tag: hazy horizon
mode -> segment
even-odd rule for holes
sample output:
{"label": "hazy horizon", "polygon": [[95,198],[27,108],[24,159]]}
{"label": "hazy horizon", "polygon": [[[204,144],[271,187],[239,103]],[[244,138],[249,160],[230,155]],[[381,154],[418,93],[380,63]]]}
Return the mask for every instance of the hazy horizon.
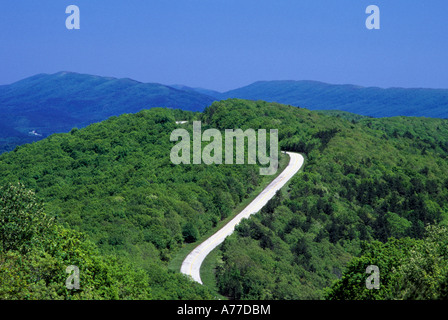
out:
{"label": "hazy horizon", "polygon": [[[101,3],[84,0],[75,1],[81,12],[81,30],[67,30],[65,26],[67,15],[64,9],[74,1],[25,0],[18,2],[8,2],[3,5],[0,23],[2,42],[0,49],[0,85],[9,84],[40,73],[52,74],[62,70],[108,77],[129,78],[146,83],[177,84],[223,92],[245,86],[258,81],[310,80],[333,84],[351,84],[366,87],[393,88],[448,88],[448,63],[446,58],[448,26],[445,21],[446,1],[434,0],[429,3],[398,0],[357,1],[343,0],[337,2],[286,0],[281,2],[270,0],[234,0],[148,1],[131,4],[116,0]],[[376,4],[381,9],[381,30],[366,30],[366,6]]]}
{"label": "hazy horizon", "polygon": [[148,81],[139,81],[139,80],[124,76],[125,77],[118,77],[106,75],[84,73],[80,72],[66,70],[62,70],[57,72],[51,73],[44,72],[31,75],[26,77],[10,83],[0,84],[0,86],[7,86],[15,83],[41,74],[50,75],[54,75],[60,73],[72,73],[81,74],[89,76],[96,76],[104,78],[124,79],[128,79],[139,82],[145,84],[158,84],[166,86],[182,86],[194,89],[201,89],[206,90],[215,91],[219,93],[225,93],[234,90],[249,86],[259,82],[316,82],[330,85],[341,86],[347,85],[348,86],[353,86],[365,88],[395,89],[423,89],[448,90],[448,87],[442,87],[438,88],[434,87],[412,87],[394,86],[384,87],[375,85],[365,86],[354,83],[334,83],[326,82],[318,80],[306,79],[283,79],[261,80],[256,80],[250,83],[244,84],[241,86],[222,91],[206,87],[191,86],[187,84],[181,83],[165,83]]}

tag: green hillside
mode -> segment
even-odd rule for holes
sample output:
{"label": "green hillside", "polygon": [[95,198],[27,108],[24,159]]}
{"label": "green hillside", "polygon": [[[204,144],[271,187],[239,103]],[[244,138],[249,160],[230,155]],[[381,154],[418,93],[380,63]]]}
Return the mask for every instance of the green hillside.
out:
{"label": "green hillside", "polygon": [[[221,102],[222,107],[212,113],[216,124],[236,123],[255,128],[259,125],[271,126],[274,122],[280,131],[282,149],[303,152],[307,159],[302,173],[292,179],[288,191],[282,194],[272,205],[239,226],[236,232],[222,245],[220,258],[216,262],[218,288],[222,294],[238,299],[321,299],[325,297],[324,288],[329,286],[344,273],[347,262],[361,253],[362,243],[376,241],[386,242],[391,237],[420,239],[426,236],[426,225],[448,224],[448,178],[446,174],[448,167],[448,121],[438,119],[410,118],[362,119],[356,124],[338,117],[328,117],[302,109],[256,102]],[[264,117],[254,117],[255,113]],[[366,278],[365,272],[361,277]]]}
{"label": "green hillside", "polygon": [[73,129],[70,133],[53,135],[41,141],[18,147],[13,151],[0,156],[0,183],[4,185],[20,182],[28,189],[34,190],[45,203],[45,212],[56,220],[57,224],[84,234],[96,245],[102,254],[117,256],[149,274],[152,298],[189,299],[204,297],[212,297],[205,288],[191,285],[184,275],[168,272],[168,264],[172,258],[185,244],[194,242],[228,216],[237,205],[268,177],[260,177],[258,167],[254,165],[227,166],[223,165],[173,165],[170,160],[170,152],[174,143],[169,141],[171,132],[178,127],[175,120],[188,120],[189,124],[180,125],[192,131],[192,119],[200,119],[200,114],[175,110],[154,108],[137,113],[113,117],[103,122],[91,125],[84,129]]}
{"label": "green hillside", "polygon": [[[103,259],[110,257],[123,260],[135,273],[144,272],[148,292],[141,291],[142,285],[138,284],[132,298],[175,299],[197,299],[214,297],[207,288],[192,283],[181,274],[168,270],[168,266],[184,246],[199,239],[232,213],[235,207],[270,177],[260,177],[257,165],[173,165],[170,161],[170,132],[179,127],[175,120],[188,120],[189,124],[181,125],[191,131],[192,120],[202,120],[204,128],[279,129],[280,149],[303,153],[307,157],[303,171],[291,180],[288,187],[266,206],[262,211],[240,225],[235,233],[225,241],[215,262],[217,285],[222,295],[238,299],[321,299],[326,297],[325,290],[341,277],[350,261],[361,254],[362,243],[386,242],[392,237],[400,239],[424,239],[427,225],[448,224],[448,176],[448,120],[413,118],[360,118],[353,121],[300,108],[273,103],[232,99],[214,103],[202,113],[157,108],[120,116],[65,134],[55,134],[41,141],[17,147],[14,151],[0,155],[0,184],[6,186],[20,182],[46,204],[43,209],[59,228],[82,234],[93,249],[82,249]],[[33,256],[14,248],[2,247],[0,259],[12,254],[28,260],[38,254],[43,263],[58,258],[58,266],[70,261],[44,246],[34,250]],[[53,275],[46,278],[39,278],[39,286],[49,288],[62,276]],[[122,277],[114,262],[107,260],[112,279]],[[41,232],[36,237],[44,237],[51,244],[54,237]],[[126,280],[126,291],[134,286],[133,280]],[[100,284],[95,290],[106,290],[108,284]],[[112,296],[99,294],[94,297],[108,298]],[[16,290],[18,299],[25,297]]]}

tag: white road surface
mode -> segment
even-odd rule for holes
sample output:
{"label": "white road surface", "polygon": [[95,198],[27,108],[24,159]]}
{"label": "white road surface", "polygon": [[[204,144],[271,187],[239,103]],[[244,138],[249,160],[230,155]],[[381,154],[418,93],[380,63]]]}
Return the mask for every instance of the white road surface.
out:
{"label": "white road surface", "polygon": [[225,238],[233,232],[235,227],[243,218],[247,218],[251,215],[260,211],[263,206],[274,196],[276,192],[284,186],[300,169],[304,162],[303,156],[297,153],[285,152],[290,156],[290,161],[288,165],[281,174],[270,183],[251,203],[228,223],[218,231],[194,249],[184,260],[181,267],[181,273],[191,276],[193,280],[201,284],[200,269],[202,263],[208,254],[225,240]]}

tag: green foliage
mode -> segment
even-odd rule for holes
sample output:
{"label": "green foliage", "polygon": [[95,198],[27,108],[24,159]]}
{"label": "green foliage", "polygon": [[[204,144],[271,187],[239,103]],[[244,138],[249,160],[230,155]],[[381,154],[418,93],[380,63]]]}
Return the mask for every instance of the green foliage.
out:
{"label": "green foliage", "polygon": [[397,269],[399,276],[399,281],[394,285],[395,293],[392,297],[398,299],[427,300],[446,300],[448,297],[448,229],[444,227],[429,226],[427,229],[427,237],[422,241],[418,241],[413,249]]}
{"label": "green foliage", "polygon": [[10,185],[0,188],[0,249],[5,251],[12,250],[16,250],[22,252],[26,252],[35,242],[39,242],[45,233],[51,226],[52,221],[47,217],[43,211],[43,207],[41,203],[37,202],[34,192],[30,190],[26,190],[22,184]]}
{"label": "green foliage", "polygon": [[[260,183],[256,165],[227,166],[223,165],[173,165],[170,160],[170,151],[174,143],[170,142],[170,133],[178,127],[174,120],[191,120],[198,117],[192,112],[155,108],[137,113],[116,117],[80,130],[73,130],[67,134],[58,134],[30,145],[23,146],[17,150],[0,156],[0,182],[4,183],[20,181],[28,188],[35,190],[46,202],[46,212],[60,223],[87,234],[105,253],[115,253],[131,259],[146,269],[150,264],[161,260],[166,261],[186,242],[194,241],[217,223],[221,219],[226,217],[230,211]],[[191,121],[184,128],[192,130]]]}
{"label": "green foliage", "polygon": [[[392,238],[386,243],[376,241],[365,245],[361,257],[351,260],[342,278],[334,283],[331,288],[327,290],[326,297],[332,300],[385,300],[398,299],[425,300],[448,299],[448,252],[447,247],[448,241],[447,228],[431,226],[426,228],[427,236],[421,240],[405,238],[399,240]],[[366,286],[367,275],[366,268],[370,265],[378,265],[380,272],[380,288],[368,290]]]}
{"label": "green foliage", "polygon": [[199,232],[195,225],[191,222],[189,222],[184,226],[182,234],[184,238],[187,243],[195,242],[199,237]]}
{"label": "green foliage", "polygon": [[[131,269],[144,273],[150,297],[159,299],[202,298],[210,296],[208,291],[178,274],[166,271],[168,263],[185,243],[197,240],[223,219],[262,182],[257,165],[173,165],[168,157],[171,149],[170,134],[177,127],[175,120],[189,120],[182,126],[192,133],[192,120],[202,120],[204,130],[208,128],[278,129],[281,150],[302,152],[307,157],[304,169],[260,212],[241,224],[222,246],[222,259],[216,269],[218,287],[223,295],[238,299],[322,299],[326,297],[325,289],[345,274],[341,287],[352,286],[353,290],[344,297],[351,299],[420,298],[417,292],[423,286],[431,288],[420,296],[436,298],[443,296],[444,272],[441,247],[419,249],[427,225],[448,225],[448,180],[445,175],[448,170],[448,121],[440,119],[398,118],[383,119],[334,117],[294,107],[260,101],[247,101],[234,99],[214,103],[201,114],[158,108],[118,117],[65,134],[57,134],[39,142],[23,146],[0,156],[0,184],[20,182],[45,200],[44,211],[66,230],[80,231],[98,247],[98,256],[114,255],[134,265]],[[25,229],[24,236],[4,238],[2,246],[11,246],[9,252],[40,264]],[[364,282],[366,265],[375,263],[387,273],[382,280],[384,291],[367,291],[354,285]],[[408,280],[415,287],[392,288],[403,276],[392,270],[413,270],[428,283],[419,283],[417,278]],[[401,258],[403,262],[411,250],[417,250],[415,256],[430,261],[424,272],[411,263],[396,264]],[[358,269],[353,269],[353,280],[347,263],[353,258]],[[106,290],[100,297],[123,297]],[[24,226],[30,221],[27,215],[19,215]],[[146,296],[144,292],[136,291],[130,297]],[[21,230],[18,224],[12,225],[6,228]],[[33,234],[52,234],[47,229]],[[11,210],[6,209],[1,213],[7,218]]]}
{"label": "green foliage", "polygon": [[[270,275],[260,280],[270,291],[269,297],[277,299],[323,299],[325,295],[324,289],[340,278],[347,263],[351,258],[359,255],[362,249],[361,242],[378,244],[385,242],[391,237],[420,239],[424,237],[426,224],[446,224],[448,192],[446,174],[448,167],[447,161],[448,121],[439,119],[404,118],[376,119],[361,117],[353,121],[340,117],[326,116],[303,109],[258,101],[227,100],[214,104],[204,112],[205,118],[215,125],[230,125],[257,128],[275,126],[279,131],[281,149],[305,153],[307,160],[302,174],[293,178],[286,195],[271,215],[261,212],[239,227],[234,241],[222,246],[224,261],[218,268],[217,279],[222,294],[239,299],[261,299],[267,296],[257,291],[253,291],[249,270],[256,269],[259,274]],[[264,264],[265,256],[274,256],[275,265]],[[383,268],[394,266],[390,260],[384,260]],[[289,290],[280,287],[277,283],[288,283]],[[278,272],[276,265],[282,265],[283,272]],[[372,292],[368,291],[364,298],[370,298]],[[258,247],[264,255],[255,253]],[[251,261],[243,266],[239,261]],[[239,244],[244,242],[251,250]]]}
{"label": "green foliage", "polygon": [[[32,217],[32,222],[36,227],[32,228],[28,225],[30,220],[23,219],[6,223],[15,227],[2,229],[2,236],[10,241],[0,249],[0,299],[37,300],[55,300],[66,299],[70,300],[99,299],[115,300],[142,299],[198,299],[211,298],[209,292],[204,288],[192,284],[189,280],[182,276],[170,273],[157,265],[153,265],[150,272],[133,266],[129,263],[117,257],[101,255],[96,247],[84,234],[64,228],[56,224],[49,224],[46,216],[42,212],[40,204],[32,192],[26,189],[21,185],[10,185],[2,188],[2,201],[0,205],[2,212],[7,212],[9,217]],[[80,283],[80,289],[66,289],[66,281],[68,275],[65,271],[67,267],[73,265],[79,267]],[[26,230],[26,253],[23,249],[22,232]],[[37,226],[45,226],[44,231]]]}
{"label": "green foliage", "polygon": [[[170,151],[174,143],[170,142],[170,134],[177,126],[174,120],[188,120],[189,124],[181,125],[192,133],[191,121],[199,116],[193,112],[155,108],[137,113],[116,117],[80,130],[74,129],[68,134],[57,134],[38,142],[18,148],[14,151],[0,156],[0,183],[18,182],[35,191],[45,202],[45,212],[60,225],[86,234],[89,240],[95,243],[102,254],[117,256],[152,274],[155,267],[159,272],[149,279],[151,287],[159,298],[199,297],[208,296],[208,291],[190,283],[183,275],[169,273],[167,267],[170,260],[185,243],[195,241],[228,215],[262,180],[258,175],[258,167],[254,165],[227,166],[223,165],[173,165],[170,160]],[[170,289],[178,286],[185,289]],[[4,227],[13,228],[13,224]],[[163,285],[160,279],[166,279]]]}

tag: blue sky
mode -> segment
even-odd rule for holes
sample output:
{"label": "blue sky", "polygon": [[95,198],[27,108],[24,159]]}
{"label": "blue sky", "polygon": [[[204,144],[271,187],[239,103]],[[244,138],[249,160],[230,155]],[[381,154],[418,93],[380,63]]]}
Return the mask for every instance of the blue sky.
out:
{"label": "blue sky", "polygon": [[[94,0],[15,0],[2,3],[0,13],[0,84],[7,84],[38,73],[54,73],[60,71],[69,71],[115,77],[126,77],[145,82],[156,82],[166,84],[181,84],[223,91],[239,87],[260,80],[315,80],[338,84],[348,83],[366,86],[393,87],[419,87],[448,88],[448,0],[413,1],[403,0],[305,0],[110,0],[106,1]],[[67,30],[65,26],[65,8],[72,4],[79,6],[81,13],[81,30]],[[381,30],[367,30],[365,8],[371,4],[379,6],[381,13]]]}

